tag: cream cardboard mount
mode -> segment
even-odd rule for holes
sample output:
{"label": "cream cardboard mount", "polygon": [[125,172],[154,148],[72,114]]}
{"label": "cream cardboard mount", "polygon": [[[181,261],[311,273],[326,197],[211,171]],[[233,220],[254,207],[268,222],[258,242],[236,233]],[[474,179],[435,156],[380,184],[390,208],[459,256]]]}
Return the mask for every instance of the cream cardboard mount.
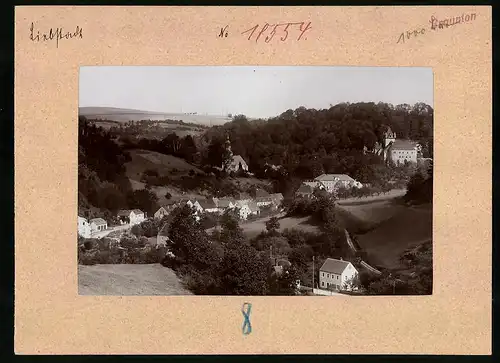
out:
{"label": "cream cardboard mount", "polygon": [[[491,354],[491,220],[491,46],[491,8],[483,6],[443,7],[44,7],[28,6],[15,9],[15,352],[19,354],[417,354]],[[331,66],[432,67],[434,120],[433,293],[427,296],[364,296],[360,297],[312,296],[83,296],[78,293],[77,261],[77,210],[79,71],[83,66],[122,66],[126,65],[281,66]],[[291,89],[291,93],[307,94],[307,89]]]}

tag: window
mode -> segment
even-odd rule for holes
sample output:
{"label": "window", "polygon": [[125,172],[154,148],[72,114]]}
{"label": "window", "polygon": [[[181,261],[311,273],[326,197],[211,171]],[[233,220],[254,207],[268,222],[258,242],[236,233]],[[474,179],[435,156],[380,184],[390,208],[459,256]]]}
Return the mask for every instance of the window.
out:
{"label": "window", "polygon": [[325,275],[325,273],[323,271],[322,274],[323,278]]}
{"label": "window", "polygon": [[323,280],[321,283],[323,287],[325,286],[325,282]]}

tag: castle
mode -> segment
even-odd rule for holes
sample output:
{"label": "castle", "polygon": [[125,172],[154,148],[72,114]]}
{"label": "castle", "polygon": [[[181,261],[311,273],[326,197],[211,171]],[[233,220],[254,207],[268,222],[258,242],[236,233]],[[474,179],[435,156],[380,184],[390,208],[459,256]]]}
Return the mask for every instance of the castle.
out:
{"label": "castle", "polygon": [[374,146],[370,151],[365,145],[364,150],[365,154],[369,152],[382,157],[385,162],[391,162],[396,165],[402,165],[406,162],[413,163],[417,163],[417,157],[421,150],[421,146],[417,143],[412,141],[396,138],[396,133],[392,131],[390,127],[388,127],[384,134],[382,143],[376,142]]}

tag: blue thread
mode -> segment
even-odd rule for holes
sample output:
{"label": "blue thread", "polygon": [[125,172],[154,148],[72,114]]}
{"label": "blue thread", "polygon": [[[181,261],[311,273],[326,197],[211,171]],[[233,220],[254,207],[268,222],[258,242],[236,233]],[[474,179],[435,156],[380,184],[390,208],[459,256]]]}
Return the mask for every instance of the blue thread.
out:
{"label": "blue thread", "polygon": [[[242,309],[242,312],[244,317],[244,321],[242,329],[244,335],[246,335],[250,334],[252,330],[250,321],[251,307],[252,307],[251,303],[244,302]],[[245,312],[245,307],[247,308]]]}

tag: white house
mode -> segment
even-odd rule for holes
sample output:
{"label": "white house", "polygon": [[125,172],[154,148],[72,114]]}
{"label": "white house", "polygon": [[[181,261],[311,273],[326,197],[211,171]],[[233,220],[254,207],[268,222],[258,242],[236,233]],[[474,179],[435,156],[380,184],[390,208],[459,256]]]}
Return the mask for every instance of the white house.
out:
{"label": "white house", "polygon": [[246,202],[244,201],[236,201],[236,206],[235,206],[238,210],[239,219],[246,220],[248,217],[252,212],[250,208]]}
{"label": "white house", "polygon": [[170,203],[172,204],[165,205],[160,207],[154,214],[154,218],[156,219],[160,219],[160,220],[164,217],[170,214],[178,205],[178,203]]}
{"label": "white house", "polygon": [[260,213],[260,209],[256,202],[252,201],[251,201],[247,204],[250,210],[251,215],[259,215]]}
{"label": "white house", "polygon": [[138,209],[135,209],[130,211],[130,224],[132,225],[139,224],[145,220],[145,213],[142,211]]}
{"label": "white house", "polygon": [[217,207],[223,211],[227,209],[231,209],[235,207],[236,205],[236,203],[234,199],[232,198],[215,198],[213,199],[217,206]]}
{"label": "white house", "polygon": [[315,178],[315,181],[319,183],[328,193],[334,193],[339,187],[350,188],[354,187],[361,188],[362,184],[351,177],[345,174],[323,174]]}
{"label": "white house", "polygon": [[185,203],[190,207],[193,208],[195,212],[195,216],[196,215],[203,213],[203,208],[198,201],[194,200],[189,200]]}
{"label": "white house", "polygon": [[395,140],[388,148],[387,154],[388,158],[392,162],[397,165],[402,165],[406,162],[413,163],[417,163],[417,159],[418,149],[417,143],[411,141],[405,140]]}
{"label": "white house", "polygon": [[165,216],[169,214],[169,213],[165,207],[161,206],[154,214],[154,218],[156,219],[160,219],[160,220]]}
{"label": "white house", "polygon": [[328,257],[320,268],[319,273],[319,281],[321,289],[350,290],[352,287],[352,280],[357,276],[358,272],[351,262],[329,258]]}
{"label": "white house", "polygon": [[78,216],[78,235],[85,238],[90,238],[91,236],[91,227],[89,223],[86,218],[85,218]]}
{"label": "white house", "polygon": [[256,200],[257,205],[260,207],[270,206],[273,202],[272,198],[271,198],[268,196],[264,197],[257,197]]}
{"label": "white house", "polygon": [[198,202],[201,207],[205,213],[221,213],[222,210],[218,208],[214,200],[212,199],[200,199],[202,200],[198,200]]}
{"label": "white house", "polygon": [[100,218],[93,218],[95,219],[91,219],[90,222],[91,233],[93,233],[106,230],[107,228],[107,223],[104,219]]}

